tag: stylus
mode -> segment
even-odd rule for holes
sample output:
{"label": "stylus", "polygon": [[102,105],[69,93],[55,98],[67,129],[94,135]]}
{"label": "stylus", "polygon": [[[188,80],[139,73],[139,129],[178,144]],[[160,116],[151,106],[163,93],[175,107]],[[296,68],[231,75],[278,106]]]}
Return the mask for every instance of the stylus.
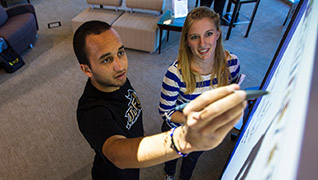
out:
{"label": "stylus", "polygon": [[269,91],[259,90],[245,90],[246,94],[246,96],[245,100],[249,100],[265,95],[269,94]]}
{"label": "stylus", "polygon": [[[246,96],[245,100],[249,100],[254,99],[261,96],[269,94],[269,91],[259,90],[242,90],[244,91],[246,92]],[[182,109],[190,102],[186,103],[176,106],[174,109],[178,111],[182,110]],[[241,91],[241,90],[237,90],[237,91]]]}

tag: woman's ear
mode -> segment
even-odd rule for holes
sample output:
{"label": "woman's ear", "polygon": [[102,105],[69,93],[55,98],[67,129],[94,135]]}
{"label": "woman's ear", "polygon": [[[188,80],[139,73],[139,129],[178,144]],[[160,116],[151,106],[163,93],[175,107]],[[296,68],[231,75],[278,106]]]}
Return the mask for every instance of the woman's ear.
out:
{"label": "woman's ear", "polygon": [[217,38],[218,40],[221,34],[221,31],[218,31],[217,34]]}
{"label": "woman's ear", "polygon": [[80,64],[80,67],[84,74],[89,77],[93,77],[91,76],[93,75],[91,69],[87,66],[89,65],[84,64]]}

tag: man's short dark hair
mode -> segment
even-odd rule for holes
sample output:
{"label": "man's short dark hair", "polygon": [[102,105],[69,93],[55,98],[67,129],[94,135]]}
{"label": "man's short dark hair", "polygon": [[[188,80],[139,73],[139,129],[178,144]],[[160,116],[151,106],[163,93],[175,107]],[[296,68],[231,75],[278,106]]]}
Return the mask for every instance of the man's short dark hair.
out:
{"label": "man's short dark hair", "polygon": [[112,27],[108,23],[100,21],[90,21],[83,23],[76,31],[74,35],[73,42],[73,47],[74,51],[79,63],[88,65],[90,68],[90,64],[87,56],[87,52],[86,47],[85,40],[88,35],[93,34],[97,35],[102,33],[105,31],[110,29]]}

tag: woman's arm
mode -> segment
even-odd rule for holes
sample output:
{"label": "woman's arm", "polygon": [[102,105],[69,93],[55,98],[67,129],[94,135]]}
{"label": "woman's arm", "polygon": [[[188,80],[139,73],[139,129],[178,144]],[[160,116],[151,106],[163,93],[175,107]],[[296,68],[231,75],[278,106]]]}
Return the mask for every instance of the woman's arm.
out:
{"label": "woman's arm", "polygon": [[179,111],[175,111],[172,115],[170,121],[177,123],[185,124],[186,118],[183,113]]}
{"label": "woman's arm", "polygon": [[240,63],[238,57],[234,54],[230,54],[228,57],[227,62],[228,60],[228,67],[231,75],[231,79],[232,79],[230,83],[236,83],[239,77],[240,73]]}
{"label": "woman's arm", "polygon": [[163,79],[161,91],[160,101],[159,108],[159,112],[163,120],[170,121],[177,123],[181,123],[184,124],[185,119],[182,113],[183,112],[175,111],[174,109],[176,105],[178,97],[179,97],[180,89],[181,77],[178,69],[176,64],[177,62],[176,60],[168,69]]}

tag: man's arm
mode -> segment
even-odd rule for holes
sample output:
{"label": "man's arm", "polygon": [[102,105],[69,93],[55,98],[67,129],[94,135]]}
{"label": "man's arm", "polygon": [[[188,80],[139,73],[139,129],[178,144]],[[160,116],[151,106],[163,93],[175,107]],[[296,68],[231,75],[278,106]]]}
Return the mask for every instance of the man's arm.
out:
{"label": "man's arm", "polygon": [[[233,91],[239,89],[239,86],[234,84],[205,92],[187,105],[183,111],[187,118],[186,124],[177,128],[174,133],[173,137],[176,147],[183,153],[189,153],[195,151],[209,150],[214,148],[220,144],[228,133],[238,121],[242,115],[246,104],[244,100],[246,95],[245,92],[237,92],[233,93]],[[115,135],[109,138],[103,145],[103,152],[106,157],[119,168],[141,168],[155,165],[180,157],[177,153],[171,146],[171,138],[168,132],[162,133],[150,136],[137,138],[126,138],[123,136]]]}
{"label": "man's arm", "polygon": [[127,138],[123,136],[119,135],[115,135],[111,137],[104,143],[103,148],[103,152],[106,157],[114,164],[119,168],[141,168],[148,167],[159,164],[180,157],[171,147],[171,138],[168,131],[163,133],[157,134],[150,136],[134,138]]}

